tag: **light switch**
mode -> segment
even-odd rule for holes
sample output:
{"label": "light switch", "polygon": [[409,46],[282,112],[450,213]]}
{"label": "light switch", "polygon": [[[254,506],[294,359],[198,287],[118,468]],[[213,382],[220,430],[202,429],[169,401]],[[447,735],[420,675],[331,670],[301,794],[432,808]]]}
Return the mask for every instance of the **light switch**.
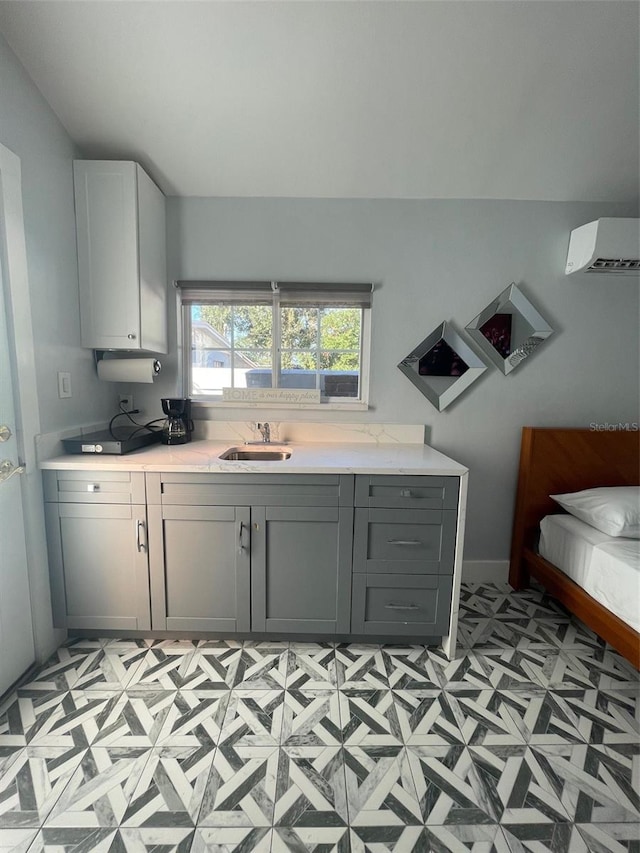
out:
{"label": "light switch", "polygon": [[71,372],[58,372],[57,376],[58,378],[58,394],[59,398],[72,398],[71,381]]}

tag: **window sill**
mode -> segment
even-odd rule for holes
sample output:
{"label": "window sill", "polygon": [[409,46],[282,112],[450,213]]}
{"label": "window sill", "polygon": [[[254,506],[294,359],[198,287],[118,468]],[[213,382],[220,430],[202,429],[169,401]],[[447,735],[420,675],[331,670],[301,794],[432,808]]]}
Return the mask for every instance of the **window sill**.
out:
{"label": "window sill", "polygon": [[308,410],[317,411],[368,411],[370,407],[366,402],[340,403],[325,403],[315,404],[303,403],[247,402],[227,402],[207,400],[199,400],[192,398],[192,411],[200,409],[246,409],[263,410],[267,409],[304,411]]}

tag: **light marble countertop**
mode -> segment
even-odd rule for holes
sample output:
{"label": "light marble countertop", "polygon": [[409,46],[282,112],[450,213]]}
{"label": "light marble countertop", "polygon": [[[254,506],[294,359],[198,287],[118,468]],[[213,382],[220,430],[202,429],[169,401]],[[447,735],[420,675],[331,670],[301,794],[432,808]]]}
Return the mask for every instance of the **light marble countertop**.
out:
{"label": "light marble countertop", "polygon": [[385,444],[321,442],[293,442],[283,445],[274,443],[269,446],[271,450],[284,447],[291,452],[291,458],[281,461],[225,461],[218,457],[231,446],[243,446],[237,440],[196,440],[186,445],[171,447],[156,445],[122,456],[85,454],[58,456],[39,463],[42,469],[53,470],[165,472],[301,474],[391,474],[460,476],[468,472],[467,468],[427,445],[392,443]]}

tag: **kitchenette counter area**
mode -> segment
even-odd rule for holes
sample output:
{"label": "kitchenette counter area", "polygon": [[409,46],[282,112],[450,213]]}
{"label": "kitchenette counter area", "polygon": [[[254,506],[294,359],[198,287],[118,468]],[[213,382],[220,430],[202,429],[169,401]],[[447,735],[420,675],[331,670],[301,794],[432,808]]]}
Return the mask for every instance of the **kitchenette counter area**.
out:
{"label": "kitchenette counter area", "polygon": [[[188,444],[172,447],[156,445],[123,456],[103,455],[99,453],[59,455],[40,463],[42,469],[48,470],[230,473],[315,474],[398,474],[444,476],[460,476],[468,472],[466,468],[433,448],[423,444],[378,443],[302,442],[258,444],[243,444],[231,438],[227,440],[194,440]],[[291,453],[290,458],[274,461],[226,460],[219,457],[231,448],[246,450],[285,450]]]}
{"label": "kitchenette counter area", "polygon": [[[49,458],[41,456],[55,625],[83,635],[283,638],[344,641],[441,644],[449,657],[455,654],[468,469],[423,442],[424,427],[316,425],[273,425],[274,442],[256,442],[251,424],[201,424],[198,438],[181,446],[154,445],[122,456],[93,453],[60,455],[60,442],[48,441]],[[242,458],[266,453],[268,458]]]}

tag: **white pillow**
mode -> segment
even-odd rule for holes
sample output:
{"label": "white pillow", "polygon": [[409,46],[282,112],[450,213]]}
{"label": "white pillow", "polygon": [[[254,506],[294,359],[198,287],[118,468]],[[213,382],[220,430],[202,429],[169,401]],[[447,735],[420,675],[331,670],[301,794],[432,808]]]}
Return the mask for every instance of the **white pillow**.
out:
{"label": "white pillow", "polygon": [[620,537],[640,539],[640,487],[630,486],[628,487],[606,487],[589,489],[579,492],[557,495],[549,496],[571,514],[604,533],[613,537]]}

